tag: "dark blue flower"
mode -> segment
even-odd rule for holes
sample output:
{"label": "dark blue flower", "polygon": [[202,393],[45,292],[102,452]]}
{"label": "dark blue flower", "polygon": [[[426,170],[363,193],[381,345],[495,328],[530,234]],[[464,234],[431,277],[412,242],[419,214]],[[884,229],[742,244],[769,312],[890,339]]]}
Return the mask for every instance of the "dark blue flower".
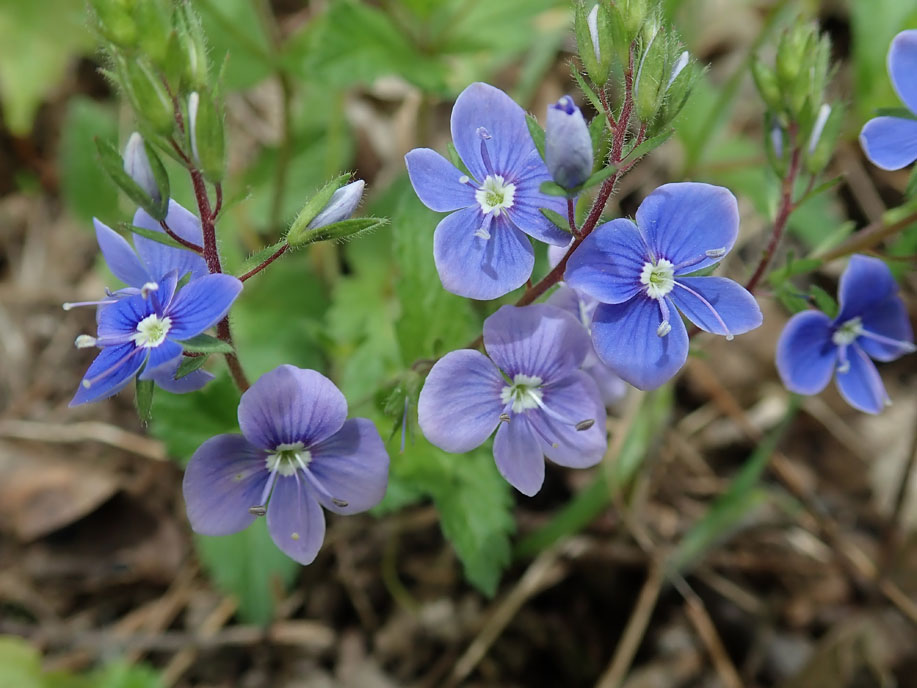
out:
{"label": "dark blue flower", "polygon": [[434,260],[443,286],[450,292],[470,298],[483,300],[497,298],[524,284],[531,274],[534,264],[534,252],[527,235],[551,244],[565,245],[570,235],[556,228],[538,209],[548,208],[560,213],[566,212],[563,199],[540,194],[539,186],[551,178],[528,132],[524,111],[501,90],[484,83],[475,83],[466,88],[458,97],[452,112],[451,127],[455,148],[471,176],[466,175],[438,153],[427,148],[411,150],[405,158],[410,179],[420,200],[432,210],[451,213],[438,224],[434,236]]}
{"label": "dark blue flower", "polygon": [[777,368],[786,387],[793,392],[809,395],[820,393],[835,373],[838,390],[850,405],[862,411],[874,414],[880,412],[889,401],[877,369],[871,360],[890,361],[914,351],[913,334],[906,309],[897,292],[897,286],[887,266],[879,259],[854,254],[841,278],[839,288],[840,312],[833,320],[820,311],[806,311],[793,316],[782,333],[777,348]]}
{"label": "dark blue flower", "polygon": [[671,378],[685,363],[688,350],[688,334],[678,310],[701,329],[730,338],[760,326],[763,317],[753,296],[736,282],[720,277],[693,277],[687,275],[715,264],[732,248],[737,236],[739,219],[736,199],[728,189],[699,183],[679,183],[660,186],[642,202],[636,213],[636,223],[622,218],[599,226],[586,238],[569,259],[565,274],[566,284],[600,301],[591,325],[594,346],[601,359],[623,379],[641,390],[655,389]]}
{"label": "dark blue flower", "polygon": [[887,62],[888,71],[893,85],[902,102],[912,114],[912,118],[889,116],[882,116],[871,119],[864,126],[860,134],[860,142],[868,158],[878,167],[888,170],[900,169],[917,160],[917,30],[908,30],[900,33],[893,39],[888,55]]}
{"label": "dark blue flower", "polygon": [[139,379],[156,379],[163,371],[174,370],[182,355],[183,349],[180,342],[199,335],[224,317],[242,288],[242,283],[234,277],[221,274],[208,275],[193,281],[176,293],[178,274],[174,269],[158,282],[151,282],[142,287],[139,294],[124,297],[98,311],[98,337],[83,335],[77,338],[77,347],[84,348],[95,346],[102,349],[87,371],[77,392],[71,402],[71,406],[104,399],[118,392],[143,368]]}
{"label": "dark blue flower", "polygon": [[242,396],[237,413],[242,434],[222,434],[207,440],[192,456],[183,479],[183,492],[192,529],[202,535],[228,535],[248,528],[257,515],[266,513],[269,532],[276,545],[287,555],[303,565],[313,562],[324,539],[325,521],[322,507],[338,514],[353,514],[374,507],[386,493],[389,459],[374,423],[364,418],[347,419],[347,400],[329,379],[315,371],[283,365],[263,375]]}
{"label": "dark blue flower", "polygon": [[449,352],[435,364],[425,382],[418,401],[419,424],[427,440],[448,452],[463,453],[480,446],[497,429],[493,450],[497,467],[506,480],[522,493],[531,496],[538,492],[544,480],[544,456],[560,465],[581,468],[599,463],[606,449],[605,410],[594,381],[579,368],[590,350],[588,336],[580,323],[569,314],[553,306],[542,304],[523,307],[503,306],[484,322],[483,339],[488,356],[474,349]]}

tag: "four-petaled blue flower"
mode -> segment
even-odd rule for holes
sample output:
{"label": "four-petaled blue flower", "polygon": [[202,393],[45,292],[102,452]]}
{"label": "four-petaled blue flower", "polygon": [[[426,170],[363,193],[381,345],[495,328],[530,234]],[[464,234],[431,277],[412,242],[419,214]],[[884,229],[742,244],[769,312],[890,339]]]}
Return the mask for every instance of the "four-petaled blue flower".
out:
{"label": "four-petaled blue flower", "polygon": [[732,247],[737,237],[739,219],[736,199],[728,189],[699,183],[677,183],[660,186],[644,200],[636,212],[636,223],[620,218],[597,227],[572,254],[564,274],[568,285],[600,301],[591,325],[594,348],[605,363],[623,379],[641,390],[655,389],[671,378],[686,363],[689,336],[678,310],[702,330],[730,337],[759,327],[763,316],[752,294],[728,278],[687,276],[717,263]]}
{"label": "four-petaled blue flower", "polygon": [[193,454],[184,476],[183,491],[189,520],[194,531],[204,535],[228,535],[247,528],[257,516],[266,513],[269,532],[276,545],[287,555],[303,565],[312,563],[324,539],[325,518],[321,507],[342,515],[364,511],[376,505],[386,492],[389,459],[378,431],[370,420],[359,418],[347,420],[347,401],[331,381],[316,371],[283,365],[264,375],[242,395],[237,414],[242,434],[222,434],[209,439]]}
{"label": "four-petaled blue flower", "polygon": [[860,134],[860,142],[868,158],[878,167],[888,170],[900,169],[917,160],[917,29],[900,32],[893,40],[888,54],[887,63],[888,71],[893,85],[898,95],[913,116],[909,118],[890,116],[882,116],[871,119],[865,124]]}
{"label": "four-petaled blue flower", "polygon": [[848,403],[855,408],[868,413],[878,414],[889,401],[879,373],[871,360],[890,361],[915,350],[912,331],[906,308],[897,293],[897,286],[887,266],[879,259],[854,254],[840,280],[839,289],[840,311],[833,320],[820,311],[806,311],[793,316],[782,333],[777,348],[777,368],[786,387],[791,391],[807,395],[817,394],[823,390],[835,372],[837,388]]}
{"label": "four-petaled blue flower", "polygon": [[140,293],[122,298],[98,311],[98,337],[82,335],[76,341],[79,348],[96,346],[102,349],[87,371],[70,406],[104,399],[118,392],[143,368],[139,379],[156,379],[158,375],[177,366],[183,351],[180,342],[199,335],[224,317],[242,288],[242,283],[233,276],[221,274],[207,275],[191,282],[176,293],[178,270],[173,270],[158,282],[149,282],[140,289]]}
{"label": "four-petaled blue flower", "polygon": [[523,285],[531,275],[534,264],[534,251],[527,235],[549,244],[566,245],[570,237],[551,223],[538,209],[545,208],[561,213],[566,212],[563,199],[540,194],[540,184],[552,180],[529,134],[523,109],[501,90],[484,83],[473,83],[460,94],[452,111],[451,128],[455,147],[470,176],[464,173],[435,151],[426,148],[411,150],[405,158],[410,179],[419,198],[430,209],[440,212],[454,212],[439,223],[434,233],[434,261],[444,289],[461,296],[482,300],[497,298]]}
{"label": "four-petaled blue flower", "polygon": [[588,336],[580,323],[569,314],[553,306],[538,304],[524,307],[503,306],[484,322],[483,341],[489,358],[477,350],[459,350],[448,353],[434,365],[421,392],[418,404],[419,424],[428,441],[451,453],[467,452],[484,443],[498,426],[493,451],[498,469],[505,479],[522,493],[531,496],[538,492],[544,481],[544,456],[560,465],[581,468],[599,463],[606,449],[605,410],[594,381],[579,368],[590,350]]}

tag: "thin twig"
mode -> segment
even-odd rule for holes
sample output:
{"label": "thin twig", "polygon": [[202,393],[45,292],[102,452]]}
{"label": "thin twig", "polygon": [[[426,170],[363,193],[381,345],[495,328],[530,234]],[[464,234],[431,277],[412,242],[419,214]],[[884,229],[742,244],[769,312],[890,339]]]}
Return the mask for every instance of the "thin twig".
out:
{"label": "thin twig", "polygon": [[156,461],[163,461],[168,458],[164,446],[161,442],[124,430],[116,426],[100,422],[91,421],[65,424],[58,424],[21,420],[1,420],[0,425],[0,437],[50,443],[68,444],[73,443],[98,442]]}
{"label": "thin twig", "polygon": [[250,278],[263,270],[269,265],[280,257],[285,253],[289,246],[288,244],[284,244],[268,258],[256,267],[239,277],[240,281],[244,282]]}
{"label": "thin twig", "polygon": [[686,583],[676,581],[674,584],[685,600],[685,609],[686,615],[704,644],[722,683],[728,688],[743,688],[743,683],[738,671],[728,654],[721,638],[702,600]]}

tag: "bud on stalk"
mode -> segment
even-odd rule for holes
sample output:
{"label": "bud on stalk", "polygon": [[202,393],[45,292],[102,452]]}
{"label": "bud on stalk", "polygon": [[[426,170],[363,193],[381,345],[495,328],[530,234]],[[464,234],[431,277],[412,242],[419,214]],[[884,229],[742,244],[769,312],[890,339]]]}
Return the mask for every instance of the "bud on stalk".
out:
{"label": "bud on stalk", "polygon": [[562,187],[569,189],[579,186],[591,175],[593,166],[593,148],[588,126],[580,110],[575,104],[570,96],[564,95],[557,103],[548,106],[545,136],[545,161],[554,181]]}

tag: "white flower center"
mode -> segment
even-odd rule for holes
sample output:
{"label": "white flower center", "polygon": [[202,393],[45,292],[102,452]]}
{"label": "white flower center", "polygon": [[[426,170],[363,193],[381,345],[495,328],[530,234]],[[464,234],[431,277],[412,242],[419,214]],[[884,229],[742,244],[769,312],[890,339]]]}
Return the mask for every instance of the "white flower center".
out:
{"label": "white flower center", "polygon": [[165,339],[171,327],[171,322],[170,318],[166,317],[161,318],[155,314],[151,314],[139,322],[136,327],[137,332],[133,335],[133,339],[137,346],[143,348],[154,348],[160,345]]}
{"label": "white flower center", "polygon": [[541,405],[542,393],[539,388],[542,382],[541,377],[516,374],[513,379],[513,384],[505,386],[501,391],[501,400],[503,404],[513,403],[511,409],[516,414]]}
{"label": "white flower center", "polygon": [[498,215],[504,210],[511,208],[513,204],[516,186],[511,183],[506,183],[503,176],[497,175],[488,175],[480,188],[476,190],[475,197],[482,210],[486,214],[492,212]]}
{"label": "white flower center", "polygon": [[843,323],[836,329],[832,335],[832,341],[835,345],[840,346],[848,345],[854,341],[857,337],[861,335],[863,331],[862,326],[862,319],[859,317],[855,317]]}
{"label": "white flower center", "polygon": [[640,277],[641,284],[645,285],[648,296],[655,299],[661,299],[671,292],[675,284],[673,263],[665,259],[660,259],[657,263],[646,262],[643,267]]}
{"label": "white flower center", "polygon": [[276,472],[282,476],[289,476],[294,474],[298,470],[306,467],[311,460],[311,453],[304,449],[304,445],[300,442],[289,444],[281,444],[276,447],[273,453],[269,454],[266,459],[266,466],[270,472]]}

